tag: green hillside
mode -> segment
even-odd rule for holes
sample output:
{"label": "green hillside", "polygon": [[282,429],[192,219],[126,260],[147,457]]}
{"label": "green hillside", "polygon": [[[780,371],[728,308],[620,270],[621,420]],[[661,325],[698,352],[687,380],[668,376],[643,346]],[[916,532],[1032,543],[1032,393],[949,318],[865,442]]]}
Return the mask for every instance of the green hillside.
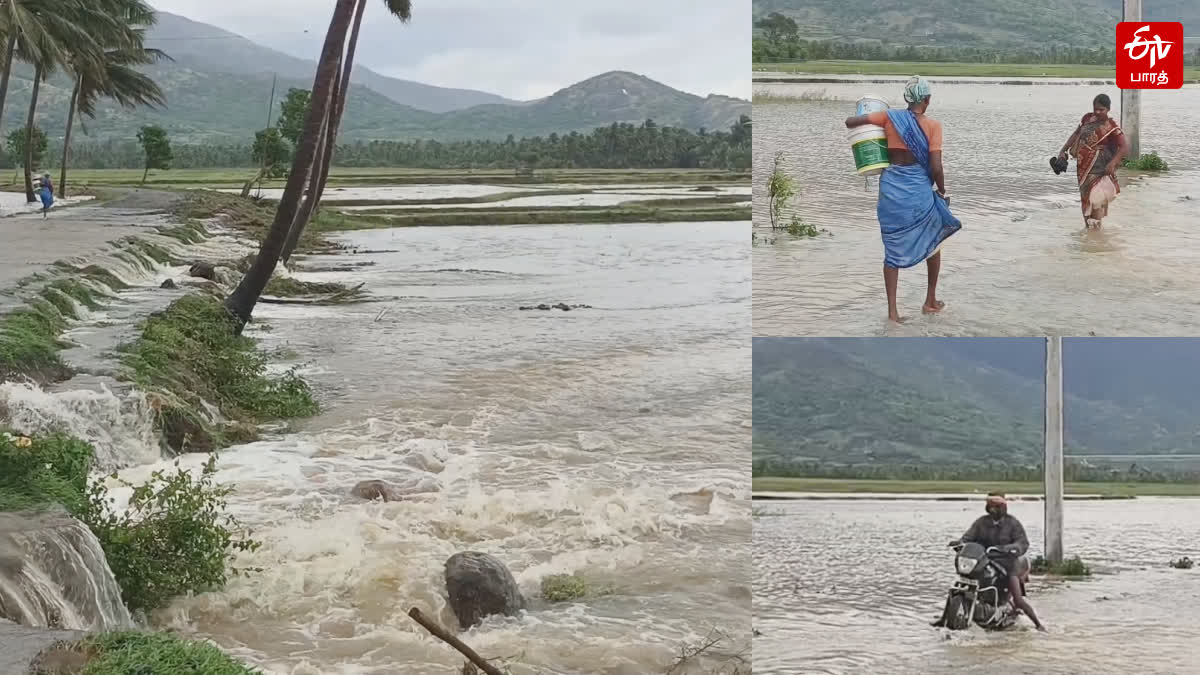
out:
{"label": "green hillside", "polygon": [[[899,45],[1040,48],[1052,46],[1112,47],[1114,25],[1121,17],[1121,0],[1009,0],[1002,3],[980,0],[753,0],[753,13],[755,21],[773,12],[778,12],[797,21],[802,39],[874,40]],[[1200,33],[1200,3],[1195,0],[1153,0],[1144,3],[1144,19],[1151,21],[1181,21],[1190,34]]]}
{"label": "green hillside", "polygon": [[[1038,462],[1042,447],[1042,348],[1040,339],[867,339],[756,339],[753,376],[755,459],[812,460],[834,463],[953,465],[990,461],[1029,464]],[[1200,452],[1200,419],[1194,417],[1200,398],[1193,385],[1200,372],[1200,345],[1193,341],[1159,340],[1152,348],[1138,340],[1079,339],[1064,342],[1067,444],[1072,453],[1169,454]]]}
{"label": "green hillside", "polygon": [[[340,138],[346,140],[492,140],[582,132],[617,123],[640,124],[651,118],[658,124],[696,131],[702,128],[726,130],[751,109],[751,102],[720,96],[700,97],[629,72],[610,72],[585,80],[538,101],[514,102],[486,92],[443,88],[387,77],[356,66]],[[169,106],[161,110],[124,110],[106,101],[100,103],[96,120],[83,120],[86,132],[78,136],[79,142],[134,138],[139,127],[152,123],[164,127],[175,143],[249,143],[266,122],[273,76],[278,75],[277,103],[289,87],[310,89],[316,64],[263,47],[227,31],[162,12],[147,44],[161,48],[175,59],[145,68],[165,92]],[[62,137],[72,82],[57,74],[41,88],[36,120],[50,138]],[[4,112],[4,132],[25,123],[33,68],[19,62],[14,68]]]}

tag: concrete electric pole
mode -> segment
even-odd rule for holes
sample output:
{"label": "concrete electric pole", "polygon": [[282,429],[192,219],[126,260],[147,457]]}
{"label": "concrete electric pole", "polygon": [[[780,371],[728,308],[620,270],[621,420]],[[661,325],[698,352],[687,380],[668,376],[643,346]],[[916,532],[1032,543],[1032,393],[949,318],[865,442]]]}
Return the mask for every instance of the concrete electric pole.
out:
{"label": "concrete electric pole", "polygon": [[1063,547],[1062,542],[1064,493],[1063,470],[1063,390],[1062,367],[1062,337],[1046,337],[1044,460],[1044,518],[1045,558],[1052,564],[1060,564],[1063,559]]}

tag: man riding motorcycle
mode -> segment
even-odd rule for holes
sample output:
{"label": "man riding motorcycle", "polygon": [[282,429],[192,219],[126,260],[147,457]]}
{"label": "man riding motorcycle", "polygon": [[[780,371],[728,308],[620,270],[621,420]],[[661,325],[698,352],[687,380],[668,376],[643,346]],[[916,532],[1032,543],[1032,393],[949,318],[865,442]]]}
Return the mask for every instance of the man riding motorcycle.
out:
{"label": "man riding motorcycle", "polygon": [[[1046,630],[1022,591],[1022,579],[1028,576],[1029,566],[1025,554],[1028,549],[1028,542],[1023,526],[1016,517],[1008,514],[1006,498],[1003,493],[989,493],[985,506],[987,513],[976,520],[959,541],[951,542],[951,546],[958,543],[977,543],[987,548],[992,546],[1012,554],[995,561],[1006,569],[1010,596],[1014,606],[1027,615],[1041,632]],[[933,625],[942,625],[944,617]]]}

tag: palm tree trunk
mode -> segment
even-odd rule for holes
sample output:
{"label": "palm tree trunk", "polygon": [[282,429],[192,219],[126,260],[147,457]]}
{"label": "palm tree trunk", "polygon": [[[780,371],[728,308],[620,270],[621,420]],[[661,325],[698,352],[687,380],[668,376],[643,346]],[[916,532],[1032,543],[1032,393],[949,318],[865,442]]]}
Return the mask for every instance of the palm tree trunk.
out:
{"label": "palm tree trunk", "polygon": [[317,196],[317,208],[322,197],[329,175],[332,157],[336,146],[336,139],[345,108],[351,81],[351,76],[360,28],[367,0],[360,0],[346,53],[341,82],[338,92],[338,98],[331,127],[333,132],[327,140],[327,146],[322,168],[322,173]]}
{"label": "palm tree trunk", "polygon": [[58,186],[58,197],[66,197],[67,173],[70,146],[73,129],[73,125],[81,83],[82,75],[77,75],[73,92],[70,101],[67,123],[65,134],[59,185]]}
{"label": "palm tree trunk", "polygon": [[297,221],[294,225],[285,246],[282,257],[285,262],[289,260],[312,216],[317,210],[327,183],[338,132],[347,97],[357,42],[367,0],[357,0],[355,16],[348,43],[341,76],[335,83],[331,115],[323,139],[323,149],[318,158],[316,180],[310,184],[309,194],[303,205]]}
{"label": "palm tree trunk", "polygon": [[[0,122],[2,122],[3,112],[5,106],[11,72],[11,68],[15,52],[16,40],[15,30],[13,34],[9,38],[5,50],[5,59],[2,74],[0,74]],[[3,143],[0,143],[0,151],[2,151]]]}
{"label": "palm tree trunk", "polygon": [[316,154],[309,172],[306,196],[290,228],[281,253],[281,259],[285,262],[289,261],[291,256],[298,244],[303,231],[312,215],[320,178],[320,168],[325,150],[325,140],[329,132],[329,126],[332,116],[333,100],[326,104],[325,124],[322,129],[317,145]]}
{"label": "palm tree trunk", "polygon": [[312,100],[326,103],[326,105],[311,106],[306,116],[304,130],[294,156],[292,169],[277,207],[275,217],[254,261],[237,287],[225,301],[225,306],[235,320],[234,330],[238,335],[249,320],[260,296],[276,267],[284,244],[295,218],[316,153],[317,145],[328,110],[333,81],[337,74],[356,0],[337,0],[323,47],[313,85]]}
{"label": "palm tree trunk", "polygon": [[33,131],[37,104],[43,70],[40,64],[35,67],[35,72],[27,121],[24,169],[25,189],[28,203],[36,201],[32,185]]}

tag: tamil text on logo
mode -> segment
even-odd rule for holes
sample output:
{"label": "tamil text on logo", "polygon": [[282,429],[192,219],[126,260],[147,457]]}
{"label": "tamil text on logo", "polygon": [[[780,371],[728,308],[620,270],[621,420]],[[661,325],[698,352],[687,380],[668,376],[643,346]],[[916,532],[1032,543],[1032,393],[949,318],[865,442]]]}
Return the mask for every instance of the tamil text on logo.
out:
{"label": "tamil text on logo", "polygon": [[1178,88],[1183,85],[1183,27],[1179,22],[1121,22],[1116,26],[1116,73],[1118,86],[1123,89]]}

